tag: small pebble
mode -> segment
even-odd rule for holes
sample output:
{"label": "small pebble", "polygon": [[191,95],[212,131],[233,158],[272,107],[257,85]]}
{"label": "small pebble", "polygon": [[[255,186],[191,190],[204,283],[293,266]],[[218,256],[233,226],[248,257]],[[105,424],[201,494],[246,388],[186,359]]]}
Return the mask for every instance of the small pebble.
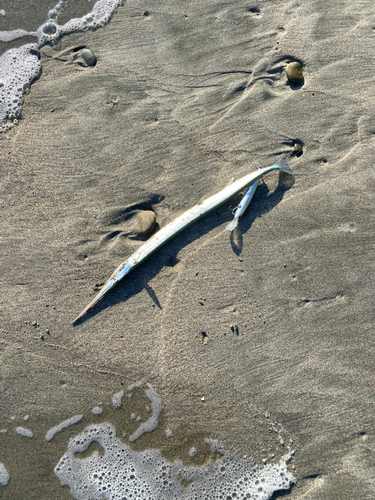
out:
{"label": "small pebble", "polygon": [[289,81],[296,84],[301,83],[304,81],[304,77],[302,72],[302,68],[299,62],[295,61],[290,63],[286,66],[286,74]]}
{"label": "small pebble", "polygon": [[156,221],[156,216],[154,212],[150,210],[140,211],[135,217],[135,220],[139,236],[140,235],[145,235],[151,232],[153,229],[155,225]]}
{"label": "small pebble", "polygon": [[89,49],[86,48],[81,50],[80,54],[83,60],[86,64],[87,66],[91,66],[92,67],[96,65],[97,59],[94,53]]}
{"label": "small pebble", "polygon": [[[297,143],[294,143],[293,147],[295,152],[302,152],[303,148],[301,144]],[[284,267],[286,267],[285,265]]]}

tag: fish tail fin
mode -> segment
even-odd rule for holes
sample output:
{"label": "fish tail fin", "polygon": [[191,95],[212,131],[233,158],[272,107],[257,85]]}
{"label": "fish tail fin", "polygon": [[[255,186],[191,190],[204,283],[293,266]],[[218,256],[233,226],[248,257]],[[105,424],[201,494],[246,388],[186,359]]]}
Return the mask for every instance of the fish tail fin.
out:
{"label": "fish tail fin", "polygon": [[225,229],[229,231],[232,231],[237,227],[238,223],[238,218],[237,218],[235,219],[234,219],[227,225]]}
{"label": "fish tail fin", "polygon": [[288,165],[287,165],[285,157],[284,157],[275,164],[279,166],[278,167],[277,169],[283,172],[290,174],[292,174],[292,171]]}

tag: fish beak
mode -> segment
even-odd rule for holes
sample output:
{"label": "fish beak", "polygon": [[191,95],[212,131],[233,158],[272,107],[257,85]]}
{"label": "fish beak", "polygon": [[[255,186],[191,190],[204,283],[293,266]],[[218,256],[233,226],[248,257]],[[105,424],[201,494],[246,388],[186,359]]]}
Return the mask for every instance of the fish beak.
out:
{"label": "fish beak", "polygon": [[109,290],[113,288],[113,286],[119,281],[115,279],[111,279],[106,283],[100,291],[84,310],[73,320],[72,324],[74,324],[81,318],[93,307],[100,301]]}

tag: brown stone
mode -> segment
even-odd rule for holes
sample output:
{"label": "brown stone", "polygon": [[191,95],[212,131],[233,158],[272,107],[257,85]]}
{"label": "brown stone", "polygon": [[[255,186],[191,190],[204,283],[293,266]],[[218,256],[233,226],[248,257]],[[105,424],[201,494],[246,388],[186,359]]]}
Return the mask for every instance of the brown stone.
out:
{"label": "brown stone", "polygon": [[138,213],[135,218],[136,218],[136,224],[137,230],[139,235],[145,235],[151,232],[155,225],[156,221],[156,217],[155,213],[151,210],[146,210]]}
{"label": "brown stone", "polygon": [[290,63],[286,66],[286,74],[289,81],[293,83],[301,83],[304,81],[304,77],[302,72],[302,68],[299,62],[295,61]]}

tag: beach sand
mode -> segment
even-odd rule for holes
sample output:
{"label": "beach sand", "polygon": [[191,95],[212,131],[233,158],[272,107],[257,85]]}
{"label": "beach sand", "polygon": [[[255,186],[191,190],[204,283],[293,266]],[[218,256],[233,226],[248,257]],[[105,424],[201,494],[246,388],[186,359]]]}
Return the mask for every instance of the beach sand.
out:
{"label": "beach sand", "polygon": [[[0,135],[0,156],[2,195],[1,223],[0,428],[9,431],[0,437],[1,459],[6,465],[12,481],[0,491],[3,499],[71,499],[68,487],[62,488],[52,471],[71,437],[91,422],[86,413],[96,404],[110,402],[113,393],[138,380],[151,383],[163,400],[162,429],[173,428],[183,447],[210,437],[218,440],[234,454],[263,460],[271,446],[277,458],[282,453],[269,421],[282,425],[286,443],[292,438],[295,454],[289,466],[297,481],[287,498],[317,500],[374,499],[374,238],[375,76],[373,7],[371,2],[329,1],[181,2],[136,0],[123,3],[105,28],[66,36],[55,46],[41,48],[42,74],[26,95],[19,125]],[[236,246],[224,226],[233,218],[227,203],[188,228],[133,272],[76,326],[71,323],[118,266],[148,238],[134,236],[132,217],[142,209],[154,210],[159,228],[231,182],[292,152],[295,143],[303,145],[303,153],[288,160],[295,180],[273,173],[264,178],[239,226],[242,233]],[[83,45],[91,49],[99,60],[93,69],[53,57],[66,48]],[[84,421],[65,431],[48,446],[44,440],[46,430],[67,417],[85,412]],[[286,64],[299,60],[305,77],[302,85],[289,84],[285,74]],[[23,425],[34,430],[33,440],[13,433],[27,413],[30,420]],[[145,436],[140,447],[155,445],[152,437]],[[6,26],[6,15],[0,29],[16,29],[22,25]],[[45,1],[46,11],[55,4]]]}

